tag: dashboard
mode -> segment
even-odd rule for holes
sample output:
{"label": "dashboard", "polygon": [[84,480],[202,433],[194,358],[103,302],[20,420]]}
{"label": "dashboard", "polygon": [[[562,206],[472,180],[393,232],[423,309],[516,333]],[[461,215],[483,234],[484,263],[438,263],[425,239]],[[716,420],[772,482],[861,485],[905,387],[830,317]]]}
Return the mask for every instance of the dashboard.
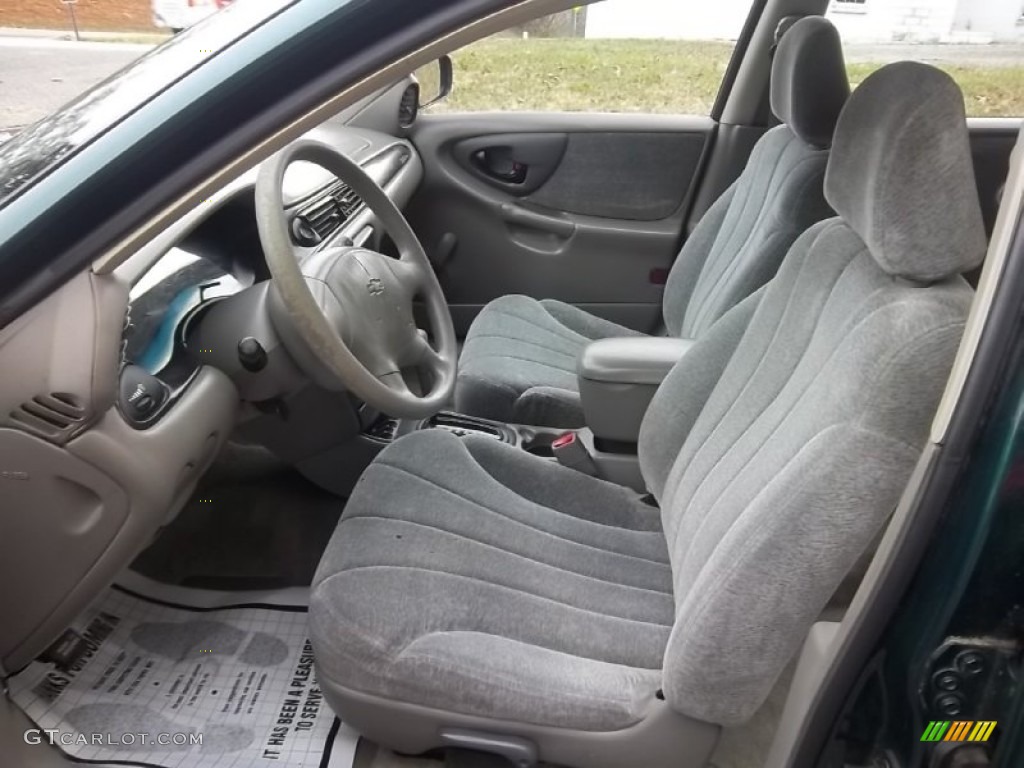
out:
{"label": "dashboard", "polygon": [[[232,295],[245,287],[239,280],[208,259],[180,248],[174,248],[159,260],[128,293],[130,302],[123,344],[124,363],[137,365],[152,375],[169,375],[183,341],[182,331],[185,321],[208,301]],[[197,368],[198,363],[192,362],[181,367],[185,370]]]}
{"label": "dashboard", "polygon": [[[264,282],[269,278],[255,223],[254,172],[197,211],[169,249],[161,242],[154,254],[143,250],[125,265],[131,283],[122,342],[121,371],[117,404],[123,418],[136,429],[150,429],[179,400],[202,366],[210,362],[229,372],[234,366],[224,353],[226,347],[193,330],[217,302]],[[296,258],[304,258],[321,249],[341,244],[367,245],[379,249],[387,245],[374,216],[346,182],[307,162],[297,162],[285,173],[283,196]],[[423,172],[410,145],[389,135],[336,127],[317,129],[317,137],[344,148],[345,154],[360,156],[363,168],[400,204],[411,192]]]}
{"label": "dashboard", "polygon": [[234,295],[245,288],[242,282],[213,261],[176,246],[165,255],[131,287],[122,342],[120,389],[118,403],[121,413],[128,423],[138,428],[147,428],[158,420],[167,408],[171,407],[200,370],[201,362],[187,350],[188,323],[212,301]]}
{"label": "dashboard", "polygon": [[[1,532],[19,543],[0,564],[0,577],[24,586],[5,595],[0,609],[9,620],[0,630],[0,669],[15,669],[36,657],[181,508],[228,438],[247,419],[258,419],[261,394],[254,376],[240,366],[236,338],[260,328],[259,302],[267,300],[270,282],[255,219],[256,168],[246,172],[167,227],[116,268],[84,270],[0,332],[0,478],[4,483],[4,507],[32,513],[10,517]],[[282,191],[297,257],[349,240],[380,251],[389,242],[374,214],[348,191],[343,182],[318,166],[296,162],[286,173]],[[422,179],[422,164],[411,144],[398,135],[329,121],[310,133],[360,163],[401,209]],[[354,407],[347,394],[334,392],[331,401]],[[294,387],[310,384],[295,370]],[[213,327],[222,335],[204,335]]]}

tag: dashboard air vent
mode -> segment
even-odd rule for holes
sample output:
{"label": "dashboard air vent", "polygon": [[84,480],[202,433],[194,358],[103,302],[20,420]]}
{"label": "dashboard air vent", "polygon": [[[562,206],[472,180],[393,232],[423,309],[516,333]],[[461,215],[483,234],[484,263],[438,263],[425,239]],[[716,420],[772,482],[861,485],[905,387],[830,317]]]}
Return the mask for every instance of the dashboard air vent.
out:
{"label": "dashboard air vent", "polygon": [[298,245],[313,246],[325,240],[362,208],[364,204],[361,198],[343,181],[337,181],[322,194],[301,210],[292,223],[293,236]]}
{"label": "dashboard air vent", "polygon": [[412,126],[416,119],[418,114],[420,90],[419,92],[419,85],[415,83],[410,83],[403,92],[399,105],[398,114],[398,119],[399,125],[403,128],[408,128]]}
{"label": "dashboard air vent", "polygon": [[87,420],[87,411],[75,396],[65,393],[53,393],[34,397],[11,412],[9,416],[11,425],[52,442],[62,443],[71,437],[74,433]]}

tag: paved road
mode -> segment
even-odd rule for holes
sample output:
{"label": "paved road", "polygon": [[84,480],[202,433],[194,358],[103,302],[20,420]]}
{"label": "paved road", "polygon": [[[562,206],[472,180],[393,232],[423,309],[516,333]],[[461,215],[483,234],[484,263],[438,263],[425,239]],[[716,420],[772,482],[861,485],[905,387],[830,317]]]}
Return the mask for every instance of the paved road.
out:
{"label": "paved road", "polygon": [[0,129],[26,125],[54,111],[87,88],[120,69],[149,49],[148,45],[121,43],[68,42],[64,41],[15,37],[0,37]]}
{"label": "paved road", "polygon": [[849,43],[844,45],[844,53],[848,62],[862,62],[885,63],[909,59],[936,64],[993,67],[1020,67],[1024,59],[1024,44],[1014,43],[962,45],[952,44],[919,44],[895,43],[877,44]]}

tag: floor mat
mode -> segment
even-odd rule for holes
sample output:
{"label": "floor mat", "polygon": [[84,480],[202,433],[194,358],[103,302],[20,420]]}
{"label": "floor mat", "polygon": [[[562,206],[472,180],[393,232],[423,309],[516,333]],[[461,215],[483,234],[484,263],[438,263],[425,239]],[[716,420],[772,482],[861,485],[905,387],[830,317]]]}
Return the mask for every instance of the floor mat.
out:
{"label": "floor mat", "polygon": [[204,593],[203,605],[172,603],[114,587],[74,626],[85,640],[58,662],[35,662],[8,681],[10,696],[39,728],[57,730],[55,745],[76,761],[170,768],[257,768],[261,766],[351,768],[358,736],[339,721],[324,701],[315,677],[307,631],[307,606],[255,603],[209,608],[210,593]]}
{"label": "floor mat", "polygon": [[309,585],[326,544],[335,529],[345,501],[317,487],[286,464],[258,446],[228,443],[183,509],[136,560],[131,567],[153,579],[167,583],[212,590],[256,590]]}

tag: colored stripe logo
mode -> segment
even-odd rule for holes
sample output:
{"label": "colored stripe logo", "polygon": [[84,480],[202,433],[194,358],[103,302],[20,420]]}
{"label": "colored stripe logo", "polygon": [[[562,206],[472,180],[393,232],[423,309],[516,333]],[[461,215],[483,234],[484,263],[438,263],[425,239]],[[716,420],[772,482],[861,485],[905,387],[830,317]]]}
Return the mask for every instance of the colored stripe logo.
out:
{"label": "colored stripe logo", "polygon": [[954,742],[984,742],[988,741],[998,721],[930,721],[921,736],[920,741],[925,742],[937,742],[941,741]]}

